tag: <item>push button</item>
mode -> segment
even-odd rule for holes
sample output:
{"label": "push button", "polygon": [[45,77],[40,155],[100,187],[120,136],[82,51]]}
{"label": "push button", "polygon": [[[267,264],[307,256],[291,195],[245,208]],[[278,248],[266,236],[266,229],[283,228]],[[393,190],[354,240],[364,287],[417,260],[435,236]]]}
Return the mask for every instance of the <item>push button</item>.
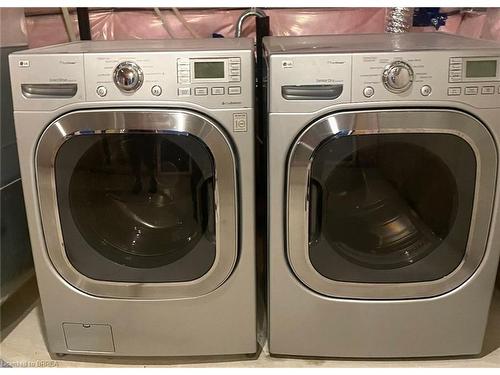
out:
{"label": "push button", "polygon": [[424,85],[424,87],[423,85],[421,89],[420,92],[421,90],[421,95],[425,96],[429,96],[432,92],[432,88],[428,85]]}
{"label": "push button", "polygon": [[208,88],[206,87],[198,87],[194,89],[194,95],[197,96],[204,96],[208,95]]}
{"label": "push button", "polygon": [[372,97],[374,95],[374,91],[373,87],[369,86],[365,87],[363,91],[363,95],[368,98]]}
{"label": "push button", "polygon": [[181,87],[183,88],[178,88],[178,96],[190,96],[191,94],[191,89],[188,87]]}
{"label": "push button", "polygon": [[107,92],[107,89],[103,86],[99,86],[98,88],[97,86],[96,92],[98,96],[102,97],[106,96]]}
{"label": "push button", "polygon": [[224,87],[213,87],[211,90],[211,94],[214,95],[224,95]]}
{"label": "push button", "polygon": [[491,95],[495,93],[495,87],[493,86],[483,86],[481,89],[481,94],[487,95]]}
{"label": "push button", "polygon": [[464,91],[465,95],[477,95],[479,91],[478,88],[479,87],[466,87]]}
{"label": "push button", "polygon": [[228,94],[231,95],[237,95],[241,94],[241,87],[239,86],[230,86],[232,87],[228,87]]}
{"label": "push button", "polygon": [[459,96],[461,93],[461,87],[449,87],[448,90],[448,96]]}
{"label": "push button", "polygon": [[158,85],[156,85],[152,87],[151,90],[152,95],[156,96],[160,96],[162,92],[162,90],[160,86]]}

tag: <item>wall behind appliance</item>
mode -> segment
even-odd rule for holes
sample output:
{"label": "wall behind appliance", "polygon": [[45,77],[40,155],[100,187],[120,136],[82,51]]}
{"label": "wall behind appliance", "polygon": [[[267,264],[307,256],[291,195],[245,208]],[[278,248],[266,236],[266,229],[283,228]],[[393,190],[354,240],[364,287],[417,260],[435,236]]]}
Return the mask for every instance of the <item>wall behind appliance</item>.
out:
{"label": "wall behind appliance", "polygon": [[[272,35],[307,35],[353,33],[372,33],[384,31],[385,15],[385,8],[271,8],[263,10],[270,16],[270,26]],[[101,40],[144,39],[159,39],[170,38],[161,21],[152,9],[101,9],[90,9],[90,20],[92,39]],[[25,31],[30,47],[36,47],[69,41],[59,8],[26,8],[27,15]],[[239,8],[205,8],[203,9],[181,9],[181,13],[194,30],[202,37],[210,37],[213,32],[227,37],[233,37],[237,20],[243,9]],[[440,28],[440,31],[484,39],[500,40],[500,8],[490,8],[485,12],[474,14],[457,14],[449,16],[445,26]],[[168,7],[162,10],[174,38],[191,38],[190,34],[175,15]],[[243,36],[253,36],[255,32],[255,23],[250,21],[245,23],[243,30]],[[413,31],[435,31],[433,27],[413,28]],[[76,14],[71,12],[75,30],[78,30]]]}

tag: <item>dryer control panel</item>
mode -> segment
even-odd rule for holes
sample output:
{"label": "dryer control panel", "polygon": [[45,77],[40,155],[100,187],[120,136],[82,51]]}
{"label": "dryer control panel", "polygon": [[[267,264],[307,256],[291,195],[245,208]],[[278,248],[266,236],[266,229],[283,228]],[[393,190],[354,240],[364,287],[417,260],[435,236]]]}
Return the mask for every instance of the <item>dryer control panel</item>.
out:
{"label": "dryer control panel", "polygon": [[346,53],[321,53],[279,54],[271,55],[268,61],[270,106],[270,112],[310,112],[335,104],[377,102],[416,102],[447,101],[460,102],[479,108],[500,108],[500,54],[497,49],[481,50],[456,51],[452,50],[374,52]]}
{"label": "dryer control panel", "polygon": [[500,56],[491,55],[491,51],[475,51],[466,55],[458,56],[456,52],[444,51],[434,51],[426,53],[412,52],[365,54],[354,54],[352,75],[353,85],[352,101],[357,102],[395,100],[418,100],[460,101],[479,108],[491,108],[500,106]]}

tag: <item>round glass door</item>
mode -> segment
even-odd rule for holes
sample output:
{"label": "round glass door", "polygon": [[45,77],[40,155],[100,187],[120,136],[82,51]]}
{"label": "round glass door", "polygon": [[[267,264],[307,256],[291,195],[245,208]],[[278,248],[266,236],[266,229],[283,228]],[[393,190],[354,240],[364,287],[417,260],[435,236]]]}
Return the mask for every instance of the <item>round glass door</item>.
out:
{"label": "round glass door", "polygon": [[298,137],[291,150],[288,161],[287,194],[287,254],[292,270],[301,281],[315,291],[334,297],[380,299],[419,298],[441,294],[453,289],[469,278],[479,266],[486,249],[496,177],[497,154],[493,140],[485,126],[471,116],[456,110],[384,110],[343,112],[327,116],[309,125]]}
{"label": "round glass door", "polygon": [[199,278],[209,270],[215,260],[214,205],[214,167],[213,158],[208,148],[197,137],[175,134],[142,134],[133,132],[124,134],[83,135],[67,140],[59,149],[56,159],[56,175],[59,211],[67,256],[74,267],[83,274],[91,278],[101,280],[154,282],[187,281]]}
{"label": "round glass door", "polygon": [[310,199],[309,256],[315,269],[324,276],[339,281],[366,282],[413,282],[439,279],[454,270],[464,257],[468,236],[473,204],[476,170],[476,161],[473,151],[466,141],[454,135],[446,134],[405,134],[381,134],[350,136],[325,140],[313,154],[309,189]]}
{"label": "round glass door", "polygon": [[75,111],[62,116],[50,124],[40,138],[36,153],[36,173],[42,223],[47,252],[56,271],[71,285],[91,295],[115,298],[180,298],[200,296],[213,291],[226,281],[236,265],[238,242],[237,160],[229,139],[219,125],[203,115],[186,110],[150,109],[109,109]]}

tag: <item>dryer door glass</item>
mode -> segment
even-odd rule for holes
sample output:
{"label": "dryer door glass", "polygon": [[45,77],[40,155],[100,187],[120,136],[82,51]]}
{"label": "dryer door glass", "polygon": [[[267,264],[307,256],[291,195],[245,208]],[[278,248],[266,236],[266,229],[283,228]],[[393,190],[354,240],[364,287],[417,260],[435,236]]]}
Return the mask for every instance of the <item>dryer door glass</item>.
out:
{"label": "dryer door glass", "polygon": [[313,154],[309,188],[310,203],[309,216],[309,254],[312,265],[325,277],[339,281],[362,282],[411,282],[435,280],[447,275],[457,267],[464,257],[472,214],[476,169],[476,161],[473,150],[463,138],[449,134],[406,134],[380,134],[349,136],[338,138],[332,137],[323,142]]}
{"label": "dryer door glass", "polygon": [[58,205],[67,257],[75,269],[87,277],[98,280],[138,282],[174,282],[194,280],[205,274],[213,265],[216,253],[214,225],[214,184],[215,172],[212,154],[205,144],[196,137],[183,134],[142,134],[133,132],[122,134],[96,134],[73,137],[63,143],[57,154],[55,170],[58,195]]}
{"label": "dryer door glass", "polygon": [[493,139],[485,126],[471,115],[452,110],[399,109],[341,112],[319,119],[304,129],[293,145],[288,160],[287,213],[287,253],[291,268],[302,282],[315,291],[335,297],[378,299],[422,298],[445,293],[465,282],[478,268],[485,254],[491,218],[496,179],[497,153]]}

